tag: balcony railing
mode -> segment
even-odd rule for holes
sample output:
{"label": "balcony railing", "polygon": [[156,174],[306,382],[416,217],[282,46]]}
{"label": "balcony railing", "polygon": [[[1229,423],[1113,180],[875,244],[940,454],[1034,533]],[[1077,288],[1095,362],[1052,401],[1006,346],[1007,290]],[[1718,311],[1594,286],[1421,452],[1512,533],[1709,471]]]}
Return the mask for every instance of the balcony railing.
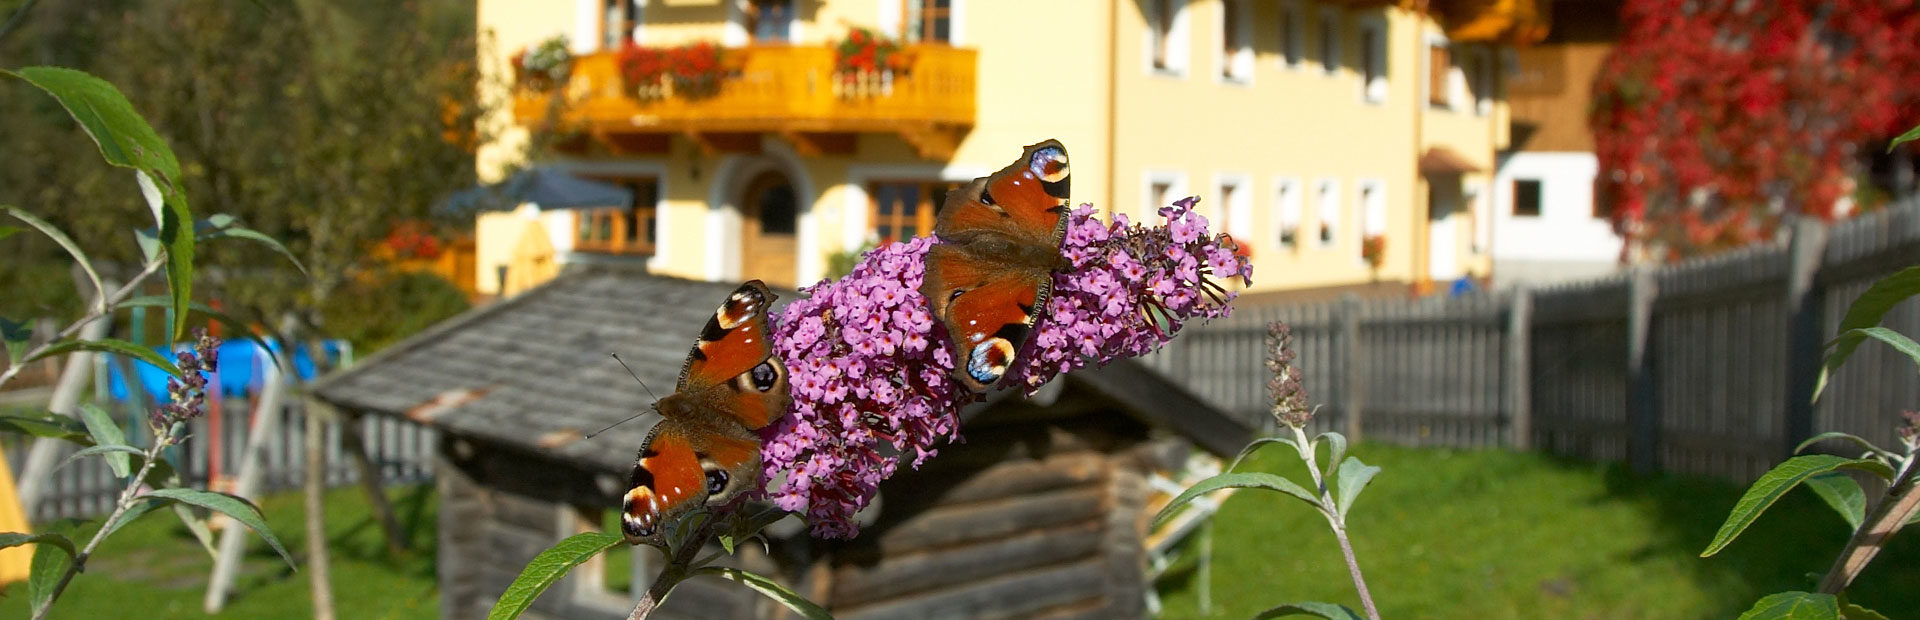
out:
{"label": "balcony railing", "polygon": [[854,133],[895,132],[927,158],[947,157],[962,134],[973,125],[975,117],[976,51],[939,45],[904,46],[904,68],[861,72],[836,71],[834,49],[822,46],[755,46],[725,49],[727,72],[715,87],[692,93],[678,90],[669,78],[646,84],[629,84],[622,76],[618,52],[602,52],[575,58],[568,82],[554,93],[521,88],[515,100],[515,115],[522,124],[542,124],[553,118],[609,142],[664,145],[665,136],[683,135],[710,149],[725,150],[729,144],[754,146],[758,134],[775,133],[789,138],[803,151],[850,151]]}

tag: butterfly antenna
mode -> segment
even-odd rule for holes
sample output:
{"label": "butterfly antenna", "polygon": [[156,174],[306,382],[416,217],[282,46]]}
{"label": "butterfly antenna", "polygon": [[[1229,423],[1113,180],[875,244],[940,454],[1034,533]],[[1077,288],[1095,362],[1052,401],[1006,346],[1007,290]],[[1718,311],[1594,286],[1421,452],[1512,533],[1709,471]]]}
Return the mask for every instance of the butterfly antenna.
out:
{"label": "butterfly antenna", "polygon": [[[643,411],[620,421],[616,422],[596,431],[584,434],[584,438],[590,439],[610,429],[647,414]],[[651,390],[624,361],[620,359],[617,353],[610,353],[611,356],[637,380],[649,393],[657,402],[658,398]]]}

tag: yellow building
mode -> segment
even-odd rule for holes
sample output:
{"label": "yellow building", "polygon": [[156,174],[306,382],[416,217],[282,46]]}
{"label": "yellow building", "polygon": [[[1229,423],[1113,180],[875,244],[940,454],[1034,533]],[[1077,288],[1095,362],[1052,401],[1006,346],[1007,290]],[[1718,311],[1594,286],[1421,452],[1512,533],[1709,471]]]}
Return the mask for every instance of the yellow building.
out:
{"label": "yellow building", "polygon": [[[1274,0],[995,1],[977,0],[496,0],[479,2],[478,24],[490,46],[486,92],[515,104],[492,121],[507,129],[479,154],[483,173],[497,173],[524,151],[529,126],[563,130],[567,155],[547,164],[635,188],[636,203],[603,209],[490,213],[479,223],[479,289],[498,293],[513,257],[529,235],[547,237],[559,261],[644,260],[654,272],[703,279],[809,283],[827,275],[829,257],[874,240],[926,233],[945,188],[997,170],[1032,142],[1058,137],[1073,155],[1073,199],[1150,221],[1158,207],[1186,195],[1202,196],[1201,212],[1240,240],[1255,261],[1255,291],[1331,287],[1378,280],[1409,283],[1488,273],[1487,179],[1509,135],[1501,80],[1508,45],[1539,38],[1545,23],[1531,0],[1332,1]],[[619,50],[631,43],[651,48],[701,42],[723,46],[717,82],[684,84],[656,76],[627,84]],[[560,35],[574,54],[570,76],[549,92],[514,84],[509,56]],[[900,42],[900,55],[875,71],[837,71],[836,47],[852,28],[869,28]],[[1369,235],[1386,241],[1377,272],[1361,256]]]}

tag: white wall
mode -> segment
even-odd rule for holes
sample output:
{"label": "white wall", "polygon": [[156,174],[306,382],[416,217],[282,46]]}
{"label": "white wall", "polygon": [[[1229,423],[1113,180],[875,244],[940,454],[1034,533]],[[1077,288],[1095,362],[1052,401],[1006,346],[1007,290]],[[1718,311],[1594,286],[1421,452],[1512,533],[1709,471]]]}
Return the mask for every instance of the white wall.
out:
{"label": "white wall", "polygon": [[[1594,154],[1582,152],[1518,152],[1508,156],[1497,171],[1492,192],[1494,203],[1492,239],[1496,281],[1510,282],[1516,279],[1535,281],[1590,277],[1611,271],[1618,260],[1622,242],[1607,220],[1593,217],[1593,182],[1598,166]],[[1537,216],[1514,216],[1514,180],[1536,179],[1541,181],[1541,213]]]}

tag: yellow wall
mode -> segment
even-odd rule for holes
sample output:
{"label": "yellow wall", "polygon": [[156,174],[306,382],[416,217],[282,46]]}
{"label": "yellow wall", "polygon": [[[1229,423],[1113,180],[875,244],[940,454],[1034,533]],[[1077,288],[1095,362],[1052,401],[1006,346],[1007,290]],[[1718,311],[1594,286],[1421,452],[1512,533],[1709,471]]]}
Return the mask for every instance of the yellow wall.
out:
{"label": "yellow wall", "polygon": [[[1149,70],[1145,2],[1023,2],[959,1],[959,45],[979,50],[977,121],[948,162],[926,161],[892,134],[861,135],[854,155],[795,159],[783,139],[769,137],[765,156],[709,156],[677,136],[663,164],[661,218],[662,252],[650,265],[657,272],[696,278],[737,277],[713,243],[737,235],[737,221],[709,207],[717,183],[746,181],[723,177],[730,166],[767,161],[801,170],[807,178],[801,234],[812,238],[799,275],[817,278],[827,254],[858,245],[866,216],[864,181],[879,178],[969,178],[1006,166],[1026,144],[1057,137],[1068,146],[1074,168],[1073,199],[1138,217],[1153,214],[1143,202],[1149,174],[1183,175],[1187,192],[1203,197],[1202,213],[1218,223],[1223,209],[1217,196],[1220,177],[1242,178],[1248,207],[1234,227],[1254,254],[1257,290],[1330,286],[1382,280],[1417,281],[1428,273],[1426,187],[1415,166],[1420,153],[1431,146],[1446,145],[1482,166],[1484,172],[1464,177],[1488,204],[1493,153],[1506,142],[1507,106],[1496,99],[1491,112],[1427,110],[1425,53],[1428,37],[1440,31],[1431,19],[1399,8],[1339,9],[1341,62],[1331,76],[1323,71],[1318,52],[1320,3],[1299,1],[1305,61],[1289,68],[1282,59],[1277,24],[1283,2],[1243,0],[1253,37],[1253,71],[1243,84],[1221,80],[1221,0],[1191,0],[1185,4],[1188,61],[1184,75],[1166,75]],[[480,24],[495,32],[499,57],[577,27],[569,4],[481,0]],[[642,39],[649,46],[729,38],[725,3],[679,4],[648,2]],[[797,44],[829,44],[853,25],[893,30],[882,0],[802,0]],[[1386,207],[1387,258],[1376,275],[1361,261],[1359,245],[1364,224],[1358,191],[1364,179],[1383,184]],[[1387,45],[1387,91],[1383,104],[1363,101],[1359,23],[1382,25]],[[1276,235],[1276,179],[1296,181],[1302,204],[1299,247],[1282,247]],[[1312,234],[1316,225],[1315,185],[1321,178],[1336,181],[1341,208],[1336,241],[1323,249]],[[1458,264],[1479,275],[1488,273],[1488,255],[1473,252],[1476,221],[1456,222]],[[497,146],[482,151],[482,164],[500,160],[517,137],[510,135]]]}

